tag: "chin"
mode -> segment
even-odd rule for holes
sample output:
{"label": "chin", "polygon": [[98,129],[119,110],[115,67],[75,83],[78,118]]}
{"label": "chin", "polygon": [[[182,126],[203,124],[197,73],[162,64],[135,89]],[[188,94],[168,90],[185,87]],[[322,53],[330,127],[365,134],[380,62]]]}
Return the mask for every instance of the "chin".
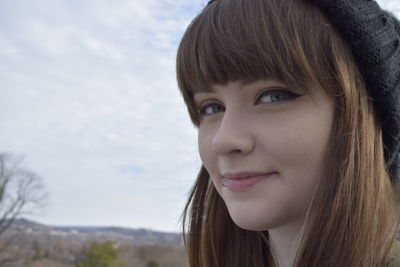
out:
{"label": "chin", "polygon": [[254,231],[266,231],[270,229],[277,228],[286,224],[290,222],[291,218],[284,216],[286,214],[277,214],[272,212],[268,212],[261,210],[245,208],[246,207],[239,207],[236,205],[228,207],[228,211],[231,218],[236,225],[241,228],[245,230]]}
{"label": "chin", "polygon": [[235,223],[239,228],[249,231],[264,231],[269,230],[264,227],[259,225],[243,224],[239,224],[235,222]]}
{"label": "chin", "polygon": [[274,227],[275,226],[269,224],[269,223],[264,221],[257,218],[252,218],[251,216],[245,215],[241,216],[237,216],[230,214],[231,217],[234,223],[240,228],[250,231],[265,231],[269,229]]}

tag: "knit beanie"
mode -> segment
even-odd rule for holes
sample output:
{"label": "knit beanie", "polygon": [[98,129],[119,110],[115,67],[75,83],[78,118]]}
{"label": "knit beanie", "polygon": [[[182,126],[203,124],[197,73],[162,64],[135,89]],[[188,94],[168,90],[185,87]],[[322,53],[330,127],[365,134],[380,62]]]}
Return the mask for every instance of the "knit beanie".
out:
{"label": "knit beanie", "polygon": [[[391,181],[395,183],[400,183],[400,22],[390,13],[381,9],[377,3],[373,0],[308,0],[319,8],[332,23],[337,30],[350,46],[358,67],[364,79],[369,95],[372,99],[375,111],[382,125],[382,130],[385,160],[386,166],[390,176]],[[216,0],[210,0],[207,5],[209,5]]]}
{"label": "knit beanie", "polygon": [[343,38],[348,42],[360,71],[364,79],[368,91],[373,103],[374,107],[382,126],[384,150],[386,165],[392,182],[398,183],[400,179],[400,66],[400,22],[390,13],[381,9],[375,1],[371,0],[310,0],[323,12],[336,28]]}

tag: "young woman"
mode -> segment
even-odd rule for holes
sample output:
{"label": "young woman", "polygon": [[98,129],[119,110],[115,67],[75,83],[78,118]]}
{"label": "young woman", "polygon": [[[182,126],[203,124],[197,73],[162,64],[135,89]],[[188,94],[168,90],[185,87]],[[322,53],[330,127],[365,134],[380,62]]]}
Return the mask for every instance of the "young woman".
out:
{"label": "young woman", "polygon": [[191,267],[256,267],[271,266],[322,267],[400,266],[395,256],[398,249],[395,240],[399,225],[398,196],[397,190],[400,137],[400,23],[389,13],[380,9],[376,2],[369,0],[216,0],[209,3],[188,27],[181,41],[177,55],[177,80],[191,118],[198,131],[198,146],[202,165],[183,214],[183,229]]}

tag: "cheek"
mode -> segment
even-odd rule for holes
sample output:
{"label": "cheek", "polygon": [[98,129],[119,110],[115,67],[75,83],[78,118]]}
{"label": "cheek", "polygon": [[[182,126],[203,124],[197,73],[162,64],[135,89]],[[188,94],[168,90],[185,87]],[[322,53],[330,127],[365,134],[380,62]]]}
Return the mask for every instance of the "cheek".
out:
{"label": "cheek", "polygon": [[211,128],[209,127],[200,126],[199,128],[198,135],[198,149],[200,158],[204,166],[209,173],[212,174],[216,167],[215,163],[216,161],[216,155],[217,154],[213,153],[211,145],[213,137],[213,132]]}
{"label": "cheek", "polygon": [[329,140],[331,131],[332,119],[329,117],[320,117],[316,116],[302,122],[302,125],[298,125],[293,131],[288,131],[287,139],[289,147],[285,147],[292,153],[287,153],[286,156],[291,163],[290,165],[299,170],[302,170],[306,173],[313,173],[320,172],[323,167],[326,160],[326,155],[329,144]]}
{"label": "cheek", "polygon": [[276,160],[282,163],[283,166],[287,166],[293,169],[302,170],[306,172],[311,172],[317,168],[320,168],[325,159],[325,155],[327,151],[329,140],[330,128],[319,128],[312,125],[303,124],[303,126],[298,128],[291,127],[291,128],[276,134],[280,136],[270,145],[270,151],[275,151],[274,155]]}
{"label": "cheek", "polygon": [[329,145],[329,141],[332,127],[334,111],[333,102],[327,102],[324,107],[317,107],[310,104],[305,106],[301,109],[296,110],[296,113],[290,112],[276,119],[272,120],[267,124],[262,124],[261,117],[257,123],[259,125],[266,125],[257,130],[257,139],[262,147],[261,154],[265,153],[270,156],[276,166],[282,169],[282,173],[289,172],[294,175],[297,173],[310,174],[318,172],[324,165],[326,158],[325,156]]}
{"label": "cheek", "polygon": [[198,149],[200,158],[202,163],[204,167],[207,171],[214,186],[218,193],[223,197],[221,192],[222,186],[221,181],[222,183],[222,177],[220,177],[221,172],[218,165],[218,156],[212,148],[212,143],[215,131],[209,125],[199,126],[198,137]]}

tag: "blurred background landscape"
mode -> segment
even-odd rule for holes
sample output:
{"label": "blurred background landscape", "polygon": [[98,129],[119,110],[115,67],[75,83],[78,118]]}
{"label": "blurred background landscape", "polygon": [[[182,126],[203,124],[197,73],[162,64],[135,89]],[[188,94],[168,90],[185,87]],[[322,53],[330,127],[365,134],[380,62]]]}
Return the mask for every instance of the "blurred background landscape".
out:
{"label": "blurred background landscape", "polygon": [[[1,84],[0,113],[0,266],[54,266],[183,267],[187,266],[182,240],[180,218],[188,193],[201,164],[197,151],[196,132],[190,121],[176,84],[175,67],[176,50],[186,27],[208,2],[204,0],[122,0],[118,1],[100,0],[31,0],[0,1],[0,76]],[[400,3],[396,0],[378,0],[382,7],[400,16]]]}
{"label": "blurred background landscape", "polygon": [[0,266],[43,266],[66,267],[70,266],[89,267],[115,266],[122,267],[134,266],[141,267],[163,267],[187,266],[187,259],[183,248],[180,234],[159,232],[146,229],[133,229],[117,227],[57,227],[44,225],[24,219],[17,219],[2,237],[2,241],[13,237],[12,244],[0,250]]}

